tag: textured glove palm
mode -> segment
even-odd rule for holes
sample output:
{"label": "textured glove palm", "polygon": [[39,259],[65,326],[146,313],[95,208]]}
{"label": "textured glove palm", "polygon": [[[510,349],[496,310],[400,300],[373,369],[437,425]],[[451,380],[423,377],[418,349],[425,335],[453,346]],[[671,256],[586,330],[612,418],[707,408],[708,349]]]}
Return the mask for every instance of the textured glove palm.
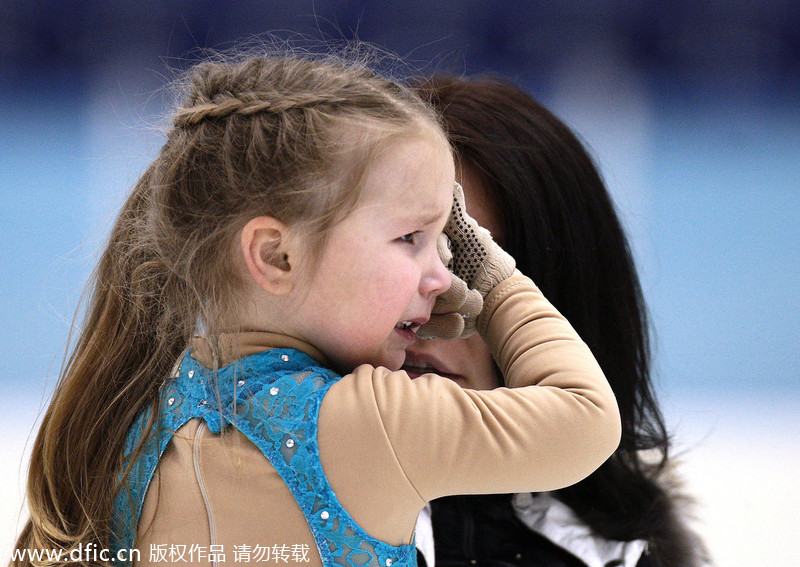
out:
{"label": "textured glove palm", "polygon": [[453,338],[469,336],[476,331],[476,323],[483,306],[483,299],[498,284],[512,275],[515,268],[515,260],[494,242],[489,231],[481,227],[466,212],[462,187],[456,182],[454,190],[454,199],[452,211],[444,230],[444,234],[437,244],[442,261],[452,273],[452,283],[450,289],[438,297],[432,311],[431,320],[418,331],[420,338]]}

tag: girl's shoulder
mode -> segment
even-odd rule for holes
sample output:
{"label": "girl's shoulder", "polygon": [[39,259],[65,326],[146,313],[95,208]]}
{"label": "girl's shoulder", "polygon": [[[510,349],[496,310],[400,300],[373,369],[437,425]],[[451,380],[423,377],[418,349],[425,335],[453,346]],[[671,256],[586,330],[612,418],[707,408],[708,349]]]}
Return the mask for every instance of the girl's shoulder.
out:
{"label": "girl's shoulder", "polygon": [[218,433],[246,412],[257,411],[262,419],[279,410],[285,414],[301,412],[308,400],[316,399],[318,404],[329,388],[342,377],[334,371],[324,367],[308,355],[298,350],[287,348],[276,348],[250,355],[236,360],[218,369],[210,369],[193,357],[191,352],[185,354],[175,374],[162,387],[160,395],[160,415],[168,426],[177,427],[190,418],[204,418],[212,432]]}
{"label": "girl's shoulder", "polygon": [[212,397],[250,397],[272,389],[278,383],[297,384],[293,389],[304,384],[313,390],[329,386],[340,379],[341,375],[322,365],[310,356],[298,350],[289,348],[275,348],[240,358],[218,369],[209,369],[193,357],[191,351],[185,355],[176,374],[167,382],[165,390],[175,387],[187,392],[197,392],[199,396]]}

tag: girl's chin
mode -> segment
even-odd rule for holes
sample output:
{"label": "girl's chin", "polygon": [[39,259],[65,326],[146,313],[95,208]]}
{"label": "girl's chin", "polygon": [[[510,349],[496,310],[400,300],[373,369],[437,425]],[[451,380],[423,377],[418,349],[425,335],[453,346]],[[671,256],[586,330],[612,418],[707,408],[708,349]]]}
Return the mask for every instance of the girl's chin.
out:
{"label": "girl's chin", "polygon": [[405,348],[393,353],[388,357],[392,360],[387,361],[388,363],[384,365],[390,370],[395,371],[401,370],[405,362],[406,356]]}
{"label": "girl's chin", "polygon": [[358,352],[352,351],[348,352],[346,356],[342,356],[337,359],[329,357],[334,363],[333,366],[336,371],[343,375],[351,373],[359,366],[366,364],[376,367],[384,367],[391,371],[395,371],[400,370],[405,361],[406,355],[406,344],[385,344],[372,352]]}

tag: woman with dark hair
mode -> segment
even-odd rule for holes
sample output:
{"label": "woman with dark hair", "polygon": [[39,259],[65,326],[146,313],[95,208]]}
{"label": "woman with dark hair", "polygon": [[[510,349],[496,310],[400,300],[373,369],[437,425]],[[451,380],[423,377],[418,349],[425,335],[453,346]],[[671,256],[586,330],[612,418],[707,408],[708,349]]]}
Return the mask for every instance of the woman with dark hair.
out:
{"label": "woman with dark hair", "polygon": [[[549,494],[458,496],[433,501],[431,508],[436,567],[507,565],[561,567],[573,566],[686,567],[706,562],[704,545],[685,523],[687,501],[675,489],[669,456],[670,442],[651,382],[648,323],[640,285],[627,241],[608,192],[585,148],[566,125],[517,87],[502,81],[437,78],[418,82],[418,91],[438,110],[455,151],[468,210],[516,260],[521,272],[529,274],[589,345],[616,394],[622,418],[622,441],[617,451],[594,474],[575,485]],[[452,378],[466,388],[487,389],[504,383],[484,343],[476,334],[464,339],[418,341],[408,350],[405,369],[411,373],[435,372]],[[417,540],[425,541],[421,528]]]}

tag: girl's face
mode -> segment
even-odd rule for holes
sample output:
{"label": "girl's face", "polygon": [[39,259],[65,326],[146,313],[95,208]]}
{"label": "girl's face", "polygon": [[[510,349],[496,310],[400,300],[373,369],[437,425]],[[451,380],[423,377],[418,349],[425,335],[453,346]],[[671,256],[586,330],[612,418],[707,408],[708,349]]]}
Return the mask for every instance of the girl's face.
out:
{"label": "girl's face", "polygon": [[[503,380],[485,343],[477,333],[465,339],[445,340],[441,339],[423,340],[419,339],[407,349],[405,362],[402,368],[413,378],[425,373],[434,373],[450,378],[465,388],[484,390],[502,386]],[[501,243],[504,236],[494,206],[476,170],[468,164],[463,167],[461,183],[464,189],[467,212],[482,226],[490,231],[494,239]]]}
{"label": "girl's face", "polygon": [[405,349],[415,341],[417,329],[428,320],[435,298],[450,287],[450,275],[437,254],[436,241],[451,211],[454,180],[454,164],[448,147],[439,141],[411,139],[397,142],[388,147],[368,170],[363,195],[355,210],[333,229],[326,248],[295,314],[300,336],[322,351],[339,371],[347,372],[364,363],[398,370],[405,358]]}

